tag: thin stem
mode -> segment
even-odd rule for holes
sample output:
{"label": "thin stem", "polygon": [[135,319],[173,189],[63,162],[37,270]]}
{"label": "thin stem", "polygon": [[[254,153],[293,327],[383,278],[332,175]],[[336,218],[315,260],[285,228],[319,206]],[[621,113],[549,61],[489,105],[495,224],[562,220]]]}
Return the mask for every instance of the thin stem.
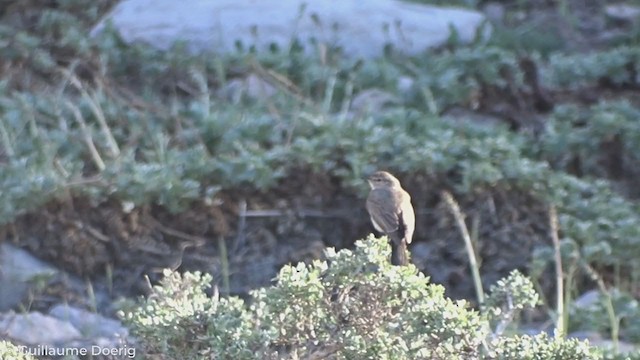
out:
{"label": "thin stem", "polygon": [[322,107],[325,114],[330,113],[331,109],[331,105],[334,95],[334,91],[336,86],[337,80],[337,70],[331,69],[328,78]]}
{"label": "thin stem", "polygon": [[75,118],[79,125],[85,142],[93,159],[93,160],[100,172],[104,171],[106,166],[99,153],[94,143],[90,132],[79,109],[74,105],[70,102],[66,102],[67,107],[71,110]]}
{"label": "thin stem", "polygon": [[2,139],[2,143],[6,153],[11,160],[15,155],[15,151],[14,150],[13,145],[11,142],[11,138],[6,128],[4,127],[3,122],[0,122],[0,138]]}
{"label": "thin stem", "polygon": [[615,310],[613,304],[613,300],[610,291],[607,289],[603,279],[588,263],[582,261],[582,265],[590,276],[596,283],[602,295],[605,296],[605,306],[609,320],[611,329],[611,337],[613,346],[613,350],[616,355],[619,351],[619,325],[618,321],[616,317]]}
{"label": "thin stem", "polygon": [[94,96],[91,96],[84,87],[79,79],[73,73],[68,73],[70,83],[79,91],[88,104],[95,116],[105,137],[107,145],[112,156],[115,157],[119,156],[120,150],[108,124],[105,116],[94,93]]}
{"label": "thin stem", "polygon": [[443,191],[442,195],[449,209],[456,221],[461,234],[464,240],[469,260],[478,302],[481,307],[484,302],[484,294],[477,260],[468,229],[465,223],[464,216],[461,211],[458,204],[453,197],[448,191]]}
{"label": "thin stem", "polygon": [[218,239],[218,246],[220,254],[221,263],[222,271],[222,275],[223,289],[224,293],[228,295],[230,292],[230,275],[229,268],[228,253],[225,240],[221,235]]}
{"label": "thin stem", "polygon": [[557,211],[553,204],[549,209],[549,219],[550,233],[554,248],[556,280],[557,314],[556,329],[555,336],[558,338],[563,338],[566,331],[564,301],[564,278],[560,245],[558,233],[559,229]]}

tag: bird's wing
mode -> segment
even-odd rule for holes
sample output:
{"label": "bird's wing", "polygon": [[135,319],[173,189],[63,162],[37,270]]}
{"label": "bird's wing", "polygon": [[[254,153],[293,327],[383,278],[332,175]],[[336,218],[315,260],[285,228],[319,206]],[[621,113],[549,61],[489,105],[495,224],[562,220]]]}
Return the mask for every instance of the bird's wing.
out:
{"label": "bird's wing", "polygon": [[409,194],[403,191],[402,195],[402,199],[400,207],[401,213],[399,217],[400,221],[400,228],[404,228],[403,237],[407,244],[411,244],[413,234],[415,229],[415,215],[414,211]]}
{"label": "bird's wing", "polygon": [[399,216],[398,212],[392,211],[382,211],[385,209],[394,208],[393,204],[389,204],[388,202],[393,201],[393,197],[383,192],[385,190],[377,190],[373,189],[370,193],[367,199],[366,206],[375,228],[379,231],[388,234],[397,231],[399,227]]}

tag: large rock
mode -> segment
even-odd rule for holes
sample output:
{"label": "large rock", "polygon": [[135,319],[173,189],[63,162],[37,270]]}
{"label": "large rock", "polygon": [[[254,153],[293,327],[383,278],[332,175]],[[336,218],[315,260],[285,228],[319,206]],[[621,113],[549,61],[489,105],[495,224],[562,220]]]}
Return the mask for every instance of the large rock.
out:
{"label": "large rock", "polygon": [[55,268],[34,257],[26,251],[6,243],[0,244],[0,311],[5,311],[14,307],[23,299],[32,285],[40,280],[45,282],[59,272]]}
{"label": "large rock", "polygon": [[39,312],[31,312],[33,313],[21,314],[11,313],[0,315],[0,333],[11,339],[23,344],[32,345],[56,345],[68,343],[74,340],[81,338],[81,334],[74,326],[69,323],[50,316],[44,315]]}
{"label": "large rock", "polygon": [[481,13],[457,8],[447,8],[409,3],[393,0],[316,0],[310,1],[292,0],[123,0],[91,32],[95,34],[103,30],[106,23],[111,23],[126,42],[143,41],[161,49],[168,49],[178,40],[184,41],[190,51],[234,52],[238,43],[242,44],[244,49],[254,46],[259,50],[264,50],[275,44],[282,49],[288,47],[292,38],[296,37],[303,42],[315,41],[341,47],[348,56],[369,58],[381,55],[386,44],[392,44],[395,49],[407,54],[417,54],[429,48],[442,45],[451,37],[451,29],[455,28],[456,36],[462,43],[473,40],[485,19]]}
{"label": "large rock", "polygon": [[99,314],[93,313],[88,311],[63,304],[55,305],[49,312],[49,315],[56,318],[70,323],[82,333],[84,337],[91,338],[105,338],[109,339],[124,338],[128,337],[128,331],[118,320],[107,318]]}

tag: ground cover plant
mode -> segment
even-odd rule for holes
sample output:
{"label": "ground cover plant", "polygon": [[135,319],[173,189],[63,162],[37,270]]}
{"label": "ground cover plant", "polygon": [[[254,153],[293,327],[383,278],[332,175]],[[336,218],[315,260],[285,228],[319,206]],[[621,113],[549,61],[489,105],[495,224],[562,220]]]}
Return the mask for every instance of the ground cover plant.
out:
{"label": "ground cover plant", "polygon": [[[493,38],[467,46],[454,44],[416,58],[390,53],[382,59],[358,62],[335,53],[302,52],[299,45],[260,54],[246,52],[233,55],[189,54],[179,45],[165,53],[140,44],[124,44],[113,31],[92,39],[87,31],[114,2],[71,0],[52,5],[23,2],[0,5],[0,55],[3,59],[0,87],[0,237],[13,242],[67,270],[97,282],[108,282],[116,295],[136,296],[145,290],[142,273],[157,282],[163,277],[149,269],[170,267],[210,272],[219,286],[226,318],[246,325],[253,321],[239,300],[225,298],[229,293],[246,296],[250,290],[268,285],[284,264],[321,258],[325,247],[349,248],[371,231],[363,206],[366,187],[361,177],[379,167],[396,172],[411,194],[420,220],[414,243],[429,248],[426,256],[414,256],[420,269],[445,288],[449,297],[475,299],[464,246],[440,192],[453,193],[466,217],[478,255],[485,288],[517,268],[530,275],[543,304],[533,317],[557,319],[554,306],[553,250],[548,219],[551,205],[557,209],[561,253],[564,267],[568,331],[592,329],[615,341],[639,342],[640,214],[638,184],[640,129],[637,91],[640,51],[633,31],[599,47],[579,50],[557,43],[522,49],[497,26]],[[389,93],[392,99],[373,110],[353,107],[358,96],[373,90]],[[247,329],[247,336],[265,351],[275,351],[279,341],[274,334]],[[237,84],[251,75],[274,89],[270,96],[255,96]],[[599,302],[588,309],[572,308],[574,298],[593,288],[601,294]],[[499,338],[506,355],[524,343],[535,348],[547,339]],[[526,5],[505,3],[508,9],[530,13]],[[450,304],[441,293],[433,299]]]}

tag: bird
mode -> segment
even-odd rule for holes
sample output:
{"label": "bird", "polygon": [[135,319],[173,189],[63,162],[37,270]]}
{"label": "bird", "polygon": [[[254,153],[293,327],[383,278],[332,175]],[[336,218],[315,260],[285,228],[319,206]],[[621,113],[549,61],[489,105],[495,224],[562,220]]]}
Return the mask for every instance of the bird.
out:
{"label": "bird", "polygon": [[392,242],[391,264],[395,265],[400,265],[404,266],[409,264],[409,255],[407,247],[411,243],[415,227],[415,215],[410,196],[402,187],[398,179],[391,174],[385,171],[377,171],[368,177],[366,181],[370,184],[371,190],[366,201],[366,207],[373,225],[377,231],[386,235]]}

